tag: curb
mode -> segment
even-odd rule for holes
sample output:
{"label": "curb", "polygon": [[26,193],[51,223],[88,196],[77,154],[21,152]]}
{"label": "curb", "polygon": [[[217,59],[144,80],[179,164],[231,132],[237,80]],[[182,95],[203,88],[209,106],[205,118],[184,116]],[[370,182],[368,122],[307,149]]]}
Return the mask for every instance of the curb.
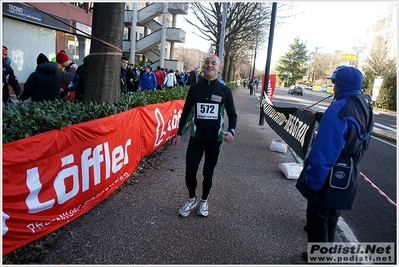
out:
{"label": "curb", "polygon": [[376,129],[372,131],[372,135],[375,136],[379,137],[392,141],[396,142],[397,140],[397,139],[396,135],[388,133],[385,131],[380,130]]}

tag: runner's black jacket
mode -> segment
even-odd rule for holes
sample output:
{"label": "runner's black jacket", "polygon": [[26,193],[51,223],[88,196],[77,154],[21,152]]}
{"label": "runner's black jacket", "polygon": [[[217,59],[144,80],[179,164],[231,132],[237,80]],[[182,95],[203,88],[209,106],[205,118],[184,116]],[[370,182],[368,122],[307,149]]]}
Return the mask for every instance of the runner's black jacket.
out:
{"label": "runner's black jacket", "polygon": [[204,80],[194,84],[190,87],[183,109],[179,124],[178,135],[182,135],[184,131],[190,115],[193,112],[192,122],[190,136],[193,137],[205,140],[222,141],[224,137],[222,132],[225,131],[225,124],[224,115],[226,110],[228,121],[228,126],[227,130],[235,130],[237,122],[237,114],[236,112],[232,93],[230,88],[222,84],[217,80],[209,81],[204,79]]}

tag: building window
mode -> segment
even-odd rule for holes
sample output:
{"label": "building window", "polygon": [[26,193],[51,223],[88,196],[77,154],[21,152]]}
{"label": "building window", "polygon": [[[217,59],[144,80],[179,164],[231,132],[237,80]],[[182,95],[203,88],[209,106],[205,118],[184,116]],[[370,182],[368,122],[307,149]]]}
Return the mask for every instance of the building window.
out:
{"label": "building window", "polygon": [[123,41],[130,41],[131,39],[131,28],[127,26],[124,27],[123,36]]}
{"label": "building window", "polygon": [[93,12],[93,2],[71,2],[71,4],[83,9],[90,12]]}

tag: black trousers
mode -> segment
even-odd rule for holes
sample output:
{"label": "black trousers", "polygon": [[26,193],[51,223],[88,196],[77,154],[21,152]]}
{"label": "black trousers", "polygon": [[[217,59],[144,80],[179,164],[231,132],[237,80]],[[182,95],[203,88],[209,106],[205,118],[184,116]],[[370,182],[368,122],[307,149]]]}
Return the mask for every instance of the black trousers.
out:
{"label": "black trousers", "polygon": [[205,157],[203,169],[203,184],[202,199],[207,200],[213,184],[213,178],[214,170],[216,166],[222,146],[222,141],[213,141],[201,140],[196,138],[190,137],[189,143],[187,148],[186,159],[186,173],[185,180],[187,188],[189,193],[189,197],[192,198],[196,196],[197,179],[197,174],[200,163],[205,152]]}
{"label": "black trousers", "polygon": [[323,207],[308,201],[306,216],[307,214],[308,242],[334,242],[335,233],[338,220],[342,212],[339,210],[328,208]]}

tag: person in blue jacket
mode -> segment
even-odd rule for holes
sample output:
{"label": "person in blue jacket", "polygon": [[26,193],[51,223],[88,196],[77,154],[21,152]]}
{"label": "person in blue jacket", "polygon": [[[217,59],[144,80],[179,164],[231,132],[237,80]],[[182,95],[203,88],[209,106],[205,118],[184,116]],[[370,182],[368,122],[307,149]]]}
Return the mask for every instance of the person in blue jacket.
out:
{"label": "person in blue jacket", "polygon": [[158,85],[155,74],[151,71],[152,67],[149,65],[148,64],[145,68],[145,72],[141,75],[140,80],[138,87],[138,91],[142,91],[146,90],[155,91]]}
{"label": "person in blue jacket", "polygon": [[[334,86],[334,100],[321,117],[320,124],[310,152],[304,163],[304,167],[298,179],[296,187],[307,200],[307,226],[308,242],[334,242],[336,226],[342,210],[353,210],[358,188],[358,183],[360,179],[360,173],[358,165],[369,145],[374,119],[372,108],[362,92],[363,75],[357,68],[346,66],[338,66],[330,78]],[[303,260],[308,260],[308,252],[302,252]]]}

